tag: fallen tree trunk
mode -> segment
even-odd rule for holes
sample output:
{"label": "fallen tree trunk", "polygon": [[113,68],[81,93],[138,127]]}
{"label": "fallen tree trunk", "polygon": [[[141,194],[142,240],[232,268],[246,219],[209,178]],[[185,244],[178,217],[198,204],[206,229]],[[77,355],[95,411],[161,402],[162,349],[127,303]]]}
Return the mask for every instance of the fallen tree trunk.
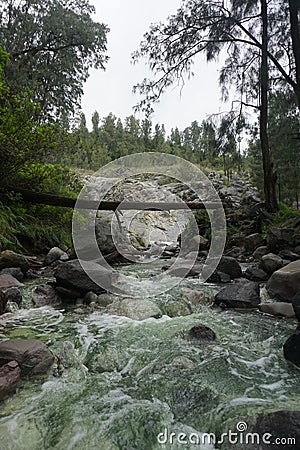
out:
{"label": "fallen tree trunk", "polygon": [[181,202],[130,202],[124,201],[120,202],[114,201],[101,201],[101,204],[97,201],[70,198],[46,193],[33,192],[28,190],[8,188],[1,188],[0,192],[5,194],[10,193],[16,193],[21,195],[24,201],[36,204],[41,204],[60,207],[64,207],[80,209],[101,210],[109,210],[114,211],[118,209],[121,210],[146,210],[150,211],[169,210],[182,210],[188,208],[192,210],[205,209],[216,209],[222,207],[221,203],[215,202],[193,202],[189,203]]}

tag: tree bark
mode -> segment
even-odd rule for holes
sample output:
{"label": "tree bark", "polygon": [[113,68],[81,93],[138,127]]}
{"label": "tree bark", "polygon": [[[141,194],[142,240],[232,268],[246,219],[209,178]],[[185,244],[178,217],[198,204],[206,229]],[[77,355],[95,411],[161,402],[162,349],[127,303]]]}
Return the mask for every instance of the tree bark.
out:
{"label": "tree bark", "polygon": [[41,204],[53,206],[83,209],[98,210],[107,210],[114,211],[118,209],[121,210],[137,210],[141,211],[146,210],[158,211],[183,210],[187,208],[192,210],[203,209],[217,209],[222,207],[221,202],[205,202],[205,204],[201,202],[183,203],[185,202],[148,202],[104,201],[98,202],[100,201],[86,200],[79,200],[72,198],[64,197],[46,193],[35,192],[27,190],[11,188],[1,188],[0,193],[6,194],[10,192],[21,194],[24,201],[35,204]]}
{"label": "tree bark", "polygon": [[289,0],[289,6],[290,24],[292,44],[294,57],[295,61],[296,77],[296,86],[294,89],[297,99],[298,105],[299,110],[300,108],[300,36],[299,23],[299,19],[298,15],[300,7],[300,0]]}
{"label": "tree bark", "polygon": [[276,174],[273,170],[273,165],[271,159],[271,157],[268,134],[268,89],[269,85],[268,74],[268,41],[267,10],[267,0],[261,0],[262,37],[261,59],[260,78],[260,91],[261,95],[260,118],[260,138],[263,161],[264,181],[264,189],[266,208],[268,212],[276,212],[278,209],[278,205],[276,195],[276,184],[277,178]]}

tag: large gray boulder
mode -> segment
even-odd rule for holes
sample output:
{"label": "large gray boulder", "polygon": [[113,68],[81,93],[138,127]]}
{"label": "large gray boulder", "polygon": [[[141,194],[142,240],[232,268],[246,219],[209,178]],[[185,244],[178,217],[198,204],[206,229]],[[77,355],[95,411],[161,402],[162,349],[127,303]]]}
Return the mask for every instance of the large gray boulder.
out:
{"label": "large gray boulder", "polygon": [[17,361],[21,369],[22,375],[34,375],[47,373],[53,363],[54,359],[52,354],[45,344],[37,340],[17,339],[10,339],[0,343],[0,365],[3,365],[12,361]]}
{"label": "large gray boulder", "polygon": [[[54,274],[58,286],[69,289],[74,289],[84,295],[91,291],[99,294],[105,291],[103,287],[95,282],[89,277],[80,264],[79,260],[72,260],[61,264],[55,269]],[[112,280],[112,275],[110,271],[100,265],[93,262],[84,262],[87,268],[89,273],[94,276],[107,286],[111,284]]]}
{"label": "large gray boulder", "polygon": [[255,282],[242,279],[241,281],[229,285],[223,288],[220,292],[216,294],[215,299],[215,304],[224,308],[257,308],[260,302],[260,291],[259,284]]}
{"label": "large gray boulder", "polygon": [[270,297],[284,302],[291,302],[293,298],[300,289],[300,260],[291,262],[291,263],[273,273],[271,277],[267,283],[266,287]]}
{"label": "large gray boulder", "polygon": [[26,258],[22,255],[9,250],[7,250],[0,253],[0,270],[4,269],[5,268],[11,268],[16,267],[21,269],[24,274],[26,273],[29,268],[29,264]]}
{"label": "large gray boulder", "polygon": [[21,283],[15,278],[11,275],[9,274],[0,274],[0,288],[5,288],[17,286],[23,286],[23,284]]}

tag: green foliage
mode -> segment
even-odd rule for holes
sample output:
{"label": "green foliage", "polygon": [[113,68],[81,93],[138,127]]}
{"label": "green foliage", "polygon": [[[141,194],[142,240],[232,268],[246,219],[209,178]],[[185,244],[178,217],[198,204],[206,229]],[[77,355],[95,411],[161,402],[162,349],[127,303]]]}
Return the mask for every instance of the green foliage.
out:
{"label": "green foliage", "polygon": [[[11,249],[17,251],[44,251],[53,246],[64,246],[69,247],[71,244],[71,225],[73,212],[71,209],[40,205],[33,205],[22,202],[20,195],[10,195],[8,196],[2,196],[0,200],[0,250],[7,249]],[[33,186],[35,191],[48,192],[73,197],[80,191],[81,185],[79,177],[74,173],[68,169],[58,165],[42,164],[36,163],[34,164],[28,164],[22,168],[18,174],[19,185],[27,189]]]}
{"label": "green foliage", "polygon": [[80,106],[83,84],[88,77],[89,68],[103,68],[107,60],[106,53],[106,36],[108,29],[105,25],[94,21],[91,16],[95,12],[95,8],[86,0],[44,0],[40,1],[16,0],[2,0],[0,7],[0,41],[4,50],[10,53],[10,62],[5,71],[7,80],[14,90],[23,91],[30,88],[30,98],[40,105],[39,113],[43,118],[67,116]]}

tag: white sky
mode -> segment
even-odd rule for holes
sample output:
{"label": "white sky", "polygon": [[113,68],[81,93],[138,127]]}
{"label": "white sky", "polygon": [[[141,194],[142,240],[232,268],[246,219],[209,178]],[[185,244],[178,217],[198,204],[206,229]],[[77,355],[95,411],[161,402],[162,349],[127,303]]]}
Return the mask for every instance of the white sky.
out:
{"label": "white sky", "polygon": [[[108,36],[108,49],[107,53],[110,58],[105,72],[100,70],[92,70],[90,77],[85,85],[82,106],[90,127],[90,117],[96,109],[101,118],[106,116],[111,112],[122,119],[134,113],[132,107],[138,102],[138,96],[132,93],[133,85],[150,75],[143,61],[134,66],[131,62],[131,55],[138,47],[144,33],[149,27],[150,23],[165,20],[167,16],[175,13],[181,2],[180,0],[110,0],[89,0],[96,8],[96,20],[107,24],[110,29]],[[163,95],[159,104],[154,106],[155,112],[152,117],[153,123],[164,123],[168,133],[172,127],[178,126],[181,131],[194,120],[200,122],[210,114],[225,110],[225,105],[221,103],[218,82],[218,73],[216,64],[207,64],[205,60],[199,57],[194,67],[195,77],[187,81],[182,91],[177,87],[171,88]]]}

